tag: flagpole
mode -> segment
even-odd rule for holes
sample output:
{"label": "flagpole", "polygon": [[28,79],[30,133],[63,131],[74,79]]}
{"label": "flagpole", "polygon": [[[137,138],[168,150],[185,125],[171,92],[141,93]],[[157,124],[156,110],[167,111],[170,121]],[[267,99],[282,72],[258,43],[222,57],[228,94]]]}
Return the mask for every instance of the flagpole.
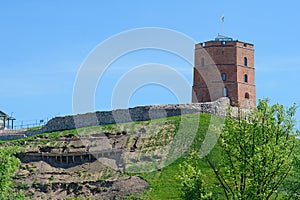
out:
{"label": "flagpole", "polygon": [[225,18],[224,13],[222,13],[222,34],[224,37],[224,22]]}

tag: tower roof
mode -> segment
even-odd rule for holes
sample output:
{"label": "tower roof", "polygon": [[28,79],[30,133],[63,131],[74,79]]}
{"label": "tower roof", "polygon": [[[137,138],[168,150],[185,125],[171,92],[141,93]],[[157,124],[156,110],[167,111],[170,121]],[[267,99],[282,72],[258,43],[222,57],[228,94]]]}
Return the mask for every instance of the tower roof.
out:
{"label": "tower roof", "polygon": [[219,35],[219,33],[215,39],[215,41],[233,41],[233,38],[231,38],[227,36]]}

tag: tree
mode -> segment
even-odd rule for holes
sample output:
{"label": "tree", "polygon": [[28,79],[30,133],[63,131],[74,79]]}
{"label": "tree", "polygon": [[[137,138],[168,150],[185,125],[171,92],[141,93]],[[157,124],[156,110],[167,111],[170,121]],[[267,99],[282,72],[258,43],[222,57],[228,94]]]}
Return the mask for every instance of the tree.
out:
{"label": "tree", "polygon": [[25,199],[23,195],[20,193],[13,190],[13,183],[12,179],[14,175],[20,164],[20,161],[14,155],[18,150],[18,148],[8,147],[3,147],[5,148],[0,148],[0,198],[1,200],[12,199]]}
{"label": "tree", "polygon": [[293,166],[293,170],[291,175],[284,181],[283,185],[280,189],[284,194],[285,199],[292,200],[296,200],[300,199],[300,143],[298,143],[296,151],[297,153],[293,160],[294,161]]}
{"label": "tree", "polygon": [[296,109],[295,105],[286,109],[283,105],[277,104],[270,106],[268,100],[260,100],[257,108],[249,114],[244,114],[240,112],[238,118],[231,116],[229,111],[219,140],[223,158],[218,162],[209,157],[205,157],[222,187],[227,199],[238,199],[242,200],[249,199],[266,200],[272,198],[277,197],[278,193],[277,191],[287,176],[291,173],[293,164],[293,159],[295,155],[295,147],[297,140],[297,136],[298,131],[295,131],[295,121],[294,117]]}
{"label": "tree", "polygon": [[178,178],[181,184],[182,195],[183,199],[192,200],[200,199],[211,200],[212,198],[212,194],[211,192],[207,192],[207,189],[203,180],[203,175],[200,169],[199,164],[200,159],[197,154],[196,152],[192,152],[188,158],[180,166],[180,173],[177,178]]}
{"label": "tree", "polygon": [[296,158],[295,161],[294,169],[296,169],[293,172],[293,178],[289,179],[291,180],[286,183],[289,183],[289,187],[287,191],[288,191],[287,193],[288,199],[300,199],[300,159],[298,158]]}

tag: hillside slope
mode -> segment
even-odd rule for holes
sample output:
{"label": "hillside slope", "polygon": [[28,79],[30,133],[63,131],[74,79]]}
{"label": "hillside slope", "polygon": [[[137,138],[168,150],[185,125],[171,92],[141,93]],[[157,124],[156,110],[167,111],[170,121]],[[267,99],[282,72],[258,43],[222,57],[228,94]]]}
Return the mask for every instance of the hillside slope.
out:
{"label": "hillside slope", "polygon": [[[123,197],[143,193],[149,182],[149,187],[144,197],[148,196],[155,199],[160,197],[151,194],[159,195],[160,188],[169,188],[170,194],[165,191],[161,191],[164,195],[161,198],[169,197],[174,198],[178,197],[177,182],[174,178],[177,168],[176,163],[180,162],[187,150],[196,149],[200,146],[203,139],[207,131],[211,117],[209,114],[192,114],[148,121],[115,124],[93,127],[86,127],[75,130],[71,130],[41,134],[31,137],[19,140],[6,142],[2,142],[2,147],[14,145],[24,147],[24,152],[18,155],[22,163],[20,170],[16,174],[15,180],[19,189],[23,189],[24,193],[35,199],[50,199],[55,197],[56,194],[58,198],[80,197],[83,198],[98,198],[98,194],[107,194],[107,198],[112,197],[108,193],[118,181],[123,181],[123,188],[130,187],[124,182],[125,178],[132,189],[126,192],[122,191],[122,186],[119,186],[118,191],[113,194],[117,197]],[[104,155],[103,151],[114,151],[121,149],[122,153],[119,157]],[[95,152],[101,152],[101,156],[96,157]],[[100,187],[106,184],[113,186],[111,187]],[[156,183],[165,185],[157,188]],[[166,178],[168,170],[171,178]],[[86,156],[88,151],[92,156]],[[158,183],[162,178],[164,183]],[[144,184],[143,179],[147,181]],[[134,180],[131,184],[130,181]]]}
{"label": "hillside slope", "polygon": [[[22,163],[15,176],[16,188],[21,190],[31,199],[66,199],[70,198],[89,199],[166,199],[180,199],[180,184],[176,177],[179,171],[179,166],[185,159],[189,151],[197,151],[201,154],[205,150],[213,149],[209,152],[209,156],[217,160],[221,158],[221,154],[216,135],[212,134],[211,130],[222,125],[224,119],[210,114],[191,114],[147,121],[104,125],[42,134],[20,140],[1,142],[1,148],[9,146],[18,146],[23,148],[24,152],[17,155]],[[208,164],[204,159],[199,162],[203,173],[205,181],[217,199],[224,199],[223,193]],[[211,146],[207,145],[207,141],[211,141]],[[206,145],[202,145],[205,138]]]}

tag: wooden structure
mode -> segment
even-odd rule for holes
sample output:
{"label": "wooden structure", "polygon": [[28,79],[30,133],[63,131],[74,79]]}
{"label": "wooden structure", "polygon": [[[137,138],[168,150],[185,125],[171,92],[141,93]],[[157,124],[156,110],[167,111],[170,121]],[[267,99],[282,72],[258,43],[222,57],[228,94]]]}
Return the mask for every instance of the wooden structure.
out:
{"label": "wooden structure", "polygon": [[[15,118],[12,117],[0,110],[0,130],[7,129],[13,129],[14,126],[13,123],[15,119]],[[10,123],[11,121],[11,125]]]}
{"label": "wooden structure", "polygon": [[108,150],[85,152],[81,152],[61,153],[39,152],[28,152],[24,153],[19,157],[24,158],[26,158],[22,161],[26,162],[26,159],[29,159],[31,161],[38,161],[42,160],[45,161],[49,161],[51,160],[62,164],[63,163],[69,164],[70,163],[79,163],[90,162],[103,157],[110,158],[116,160],[117,164],[120,164],[121,158],[121,156],[123,152],[121,149],[108,149]]}

